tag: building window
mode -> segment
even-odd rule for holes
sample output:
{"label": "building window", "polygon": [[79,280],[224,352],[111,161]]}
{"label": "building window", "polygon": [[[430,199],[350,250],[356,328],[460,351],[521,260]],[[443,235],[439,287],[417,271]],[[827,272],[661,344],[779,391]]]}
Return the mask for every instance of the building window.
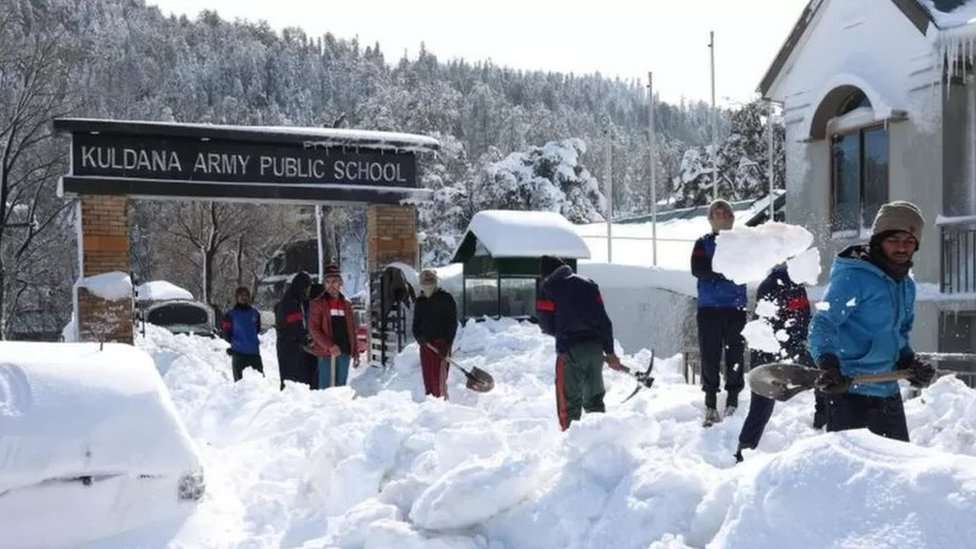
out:
{"label": "building window", "polygon": [[[833,231],[857,236],[865,227],[869,229],[880,206],[888,200],[888,180],[889,160],[887,127],[874,126],[832,136],[831,144],[832,166],[832,189],[831,222]],[[837,115],[842,116],[862,107],[870,107],[870,103],[862,93],[856,93],[845,102]]]}

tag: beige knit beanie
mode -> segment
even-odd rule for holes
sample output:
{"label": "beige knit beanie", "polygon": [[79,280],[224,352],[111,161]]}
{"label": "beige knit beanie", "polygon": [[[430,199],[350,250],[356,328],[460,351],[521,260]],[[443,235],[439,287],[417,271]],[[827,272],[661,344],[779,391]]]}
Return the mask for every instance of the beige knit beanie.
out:
{"label": "beige knit beanie", "polygon": [[922,238],[922,233],[925,221],[916,205],[906,201],[894,201],[881,206],[872,225],[872,237],[891,231],[903,231],[912,234],[920,245]]}

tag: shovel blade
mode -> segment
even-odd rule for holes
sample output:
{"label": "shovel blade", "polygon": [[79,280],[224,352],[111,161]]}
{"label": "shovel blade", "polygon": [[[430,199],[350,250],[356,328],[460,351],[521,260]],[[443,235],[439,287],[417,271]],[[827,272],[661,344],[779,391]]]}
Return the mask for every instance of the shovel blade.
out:
{"label": "shovel blade", "polygon": [[469,372],[464,372],[467,378],[466,387],[471,390],[477,392],[488,392],[492,390],[494,386],[494,381],[492,376],[479,368],[475,367]]}
{"label": "shovel blade", "polygon": [[748,380],[751,391],[762,396],[778,401],[785,401],[804,391],[814,388],[817,379],[822,372],[818,369],[805,367],[788,363],[772,363],[753,368],[747,375]]}

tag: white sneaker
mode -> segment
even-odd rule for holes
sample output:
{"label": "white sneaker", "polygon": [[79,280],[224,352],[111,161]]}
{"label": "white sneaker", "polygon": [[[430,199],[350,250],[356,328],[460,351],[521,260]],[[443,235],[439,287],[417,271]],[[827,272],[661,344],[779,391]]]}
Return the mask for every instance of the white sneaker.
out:
{"label": "white sneaker", "polygon": [[724,417],[727,418],[732,416],[735,414],[737,407],[735,406],[726,406],[724,410]]}

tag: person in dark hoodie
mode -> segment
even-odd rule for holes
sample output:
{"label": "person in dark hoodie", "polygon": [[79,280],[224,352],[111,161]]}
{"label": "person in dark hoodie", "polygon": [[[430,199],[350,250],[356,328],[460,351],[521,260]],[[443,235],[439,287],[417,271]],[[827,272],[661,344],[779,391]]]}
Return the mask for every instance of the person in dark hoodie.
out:
{"label": "person in dark hoodie", "polygon": [[244,368],[251,367],[263,374],[263,365],[259,350],[258,334],[261,326],[260,315],[258,311],[251,306],[251,297],[249,289],[243,286],[237,288],[235,292],[235,306],[224,314],[221,324],[223,338],[231,343],[228,352],[232,358],[232,374],[235,382],[241,380]]}
{"label": "person in dark hoodie", "polygon": [[307,357],[306,347],[311,343],[308,330],[308,299],[311,282],[309,275],[304,272],[299,272],[293,278],[285,290],[284,295],[275,308],[277,340],[277,352],[282,390],[286,380],[305,384],[311,387],[316,386],[313,377],[315,373]]}
{"label": "person in dark hoodie", "polygon": [[828,395],[827,431],[866,428],[878,435],[908,442],[909,438],[902,400],[897,382],[878,382],[850,385],[848,377],[888,372],[898,369],[911,369],[909,380],[916,387],[927,385],[935,375],[935,368],[917,359],[908,339],[914,323],[915,283],[909,275],[913,256],[920,244],[924,220],[918,208],[909,202],[895,201],[881,206],[872,225],[872,234],[869,244],[850,247],[840,253],[833,265],[823,305],[813,317],[809,337],[809,349],[822,373],[817,383]]}
{"label": "person in dark hoodie", "polygon": [[705,394],[705,415],[703,426],[707,427],[723,419],[717,410],[717,395],[719,391],[721,363],[724,353],[725,363],[725,387],[727,394],[724,412],[725,417],[733,415],[738,405],[738,394],[744,386],[743,373],[745,343],[741,333],[746,323],[746,287],[735,283],[712,270],[712,261],[716,247],[716,238],[720,231],[733,229],[735,217],[731,205],[723,200],[714,200],[708,208],[708,220],[713,231],[695,241],[691,259],[691,272],[697,279],[698,300],[697,323],[700,352],[702,387]]}
{"label": "person in dark hoodie", "polygon": [[[773,306],[772,314],[764,316],[775,334],[785,334],[786,339],[781,345],[781,351],[777,354],[754,350],[749,354],[752,368],[768,363],[788,361],[808,366],[814,366],[806,349],[807,335],[811,316],[810,305],[805,287],[791,280],[786,263],[775,266],[757,289],[757,312],[767,303]],[[735,456],[738,461],[742,461],[742,450],[756,448],[773,411],[775,401],[752,392],[749,410],[738,439],[738,446]],[[815,393],[816,401],[814,428],[821,428],[826,422],[825,396],[819,391]]]}
{"label": "person in dark hoodie", "polygon": [[[457,309],[455,301],[451,294],[439,287],[436,270],[423,270],[419,277],[422,294],[416,301],[412,327],[412,333],[420,348],[420,358],[425,394],[447,399],[448,357],[450,356],[458,326]],[[428,345],[434,346],[434,350],[430,349]]]}
{"label": "person in dark hoodie", "polygon": [[558,258],[544,255],[540,262],[541,282],[536,306],[539,325],[543,332],[556,338],[557,359],[555,376],[558,419],[562,431],[568,429],[572,421],[579,420],[584,409],[589,413],[605,411],[602,370],[604,362],[612,369],[628,371],[615,354],[612,322],[607,315],[598,286],[593,282],[574,273],[571,267]]}

